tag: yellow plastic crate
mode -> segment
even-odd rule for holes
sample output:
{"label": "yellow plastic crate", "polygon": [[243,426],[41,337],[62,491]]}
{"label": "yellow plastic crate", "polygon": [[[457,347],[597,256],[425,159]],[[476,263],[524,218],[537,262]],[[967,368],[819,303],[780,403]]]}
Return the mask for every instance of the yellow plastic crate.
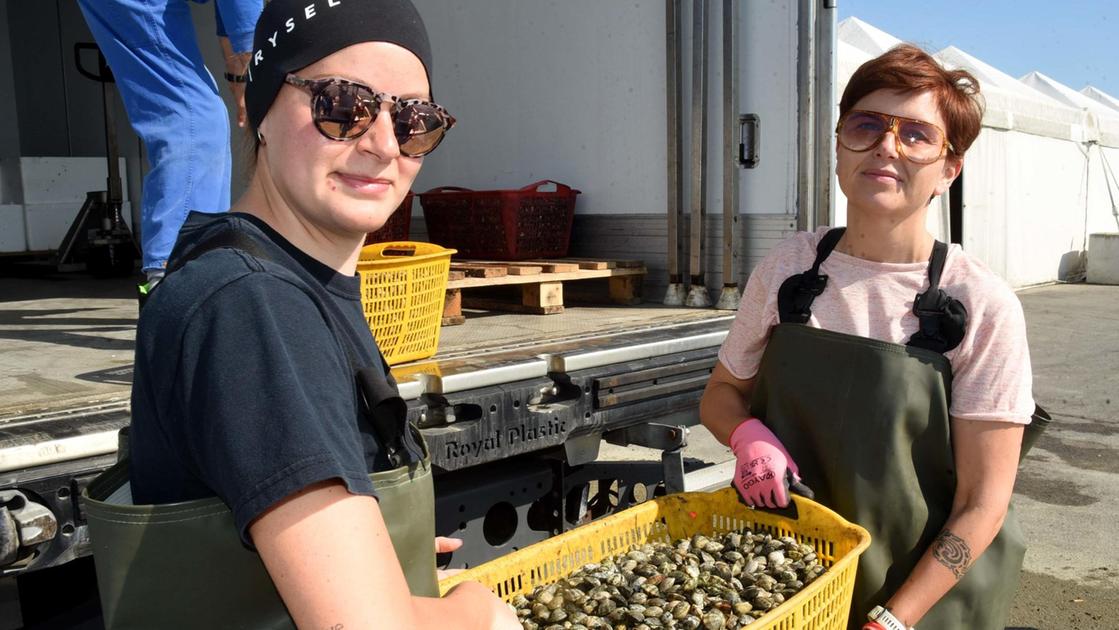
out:
{"label": "yellow plastic crate", "polygon": [[595,563],[648,542],[669,541],[693,536],[696,532],[708,535],[747,528],[777,536],[789,536],[814,547],[821,562],[828,570],[804,589],[748,626],[749,630],[846,630],[858,558],[870,543],[870,535],[865,529],[847,521],[831,510],[810,500],[794,495],[798,513],[796,520],[759,510],[752,510],[740,504],[733,487],[710,493],[681,493],[660,497],[530,546],[440,581],[441,594],[467,579],[485,584],[506,601],[519,594],[529,595],[535,587],[551,583],[573,573],[587,563]]}
{"label": "yellow plastic crate", "polygon": [[451,256],[457,251],[429,243],[399,241],[371,244],[362,249],[357,267],[360,275],[363,311],[379,347],[390,365],[431,357],[437,350]]}

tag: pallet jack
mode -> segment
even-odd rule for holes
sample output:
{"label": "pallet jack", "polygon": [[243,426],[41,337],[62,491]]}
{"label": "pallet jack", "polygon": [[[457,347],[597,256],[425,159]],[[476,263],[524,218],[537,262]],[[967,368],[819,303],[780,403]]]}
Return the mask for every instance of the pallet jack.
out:
{"label": "pallet jack", "polygon": [[[55,265],[58,271],[71,271],[83,268],[98,277],[126,277],[133,273],[140,249],[122,216],[122,188],[116,130],[108,84],[116,82],[96,43],[77,43],[74,47],[74,59],[79,73],[90,79],[101,83],[108,169],[107,190],[87,192],[86,200],[65,235],[55,257]],[[90,72],[82,65],[82,52],[88,50],[97,50],[97,72]]]}

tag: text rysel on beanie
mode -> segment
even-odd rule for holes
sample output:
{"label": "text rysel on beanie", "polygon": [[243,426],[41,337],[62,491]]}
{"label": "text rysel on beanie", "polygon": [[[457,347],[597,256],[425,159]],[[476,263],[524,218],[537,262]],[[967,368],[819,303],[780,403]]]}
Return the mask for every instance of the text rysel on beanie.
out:
{"label": "text rysel on beanie", "polygon": [[418,12],[409,0],[272,0],[265,7],[257,23],[252,60],[248,67],[245,100],[250,124],[255,128],[259,126],[283,84],[287,74],[298,71],[346,47],[363,42],[388,42],[409,50],[423,63],[429,82],[432,65],[430,46],[425,27]]}

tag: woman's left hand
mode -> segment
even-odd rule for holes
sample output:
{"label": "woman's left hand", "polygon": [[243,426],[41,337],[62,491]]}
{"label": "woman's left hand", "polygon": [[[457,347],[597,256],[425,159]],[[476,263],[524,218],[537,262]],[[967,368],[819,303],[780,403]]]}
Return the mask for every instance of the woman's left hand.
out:
{"label": "woman's left hand", "polygon": [[[445,553],[449,553],[461,548],[464,543],[463,540],[454,538],[437,536],[434,541],[436,554]],[[448,569],[446,570],[436,570],[437,579],[441,580],[456,574],[460,573],[465,569]]]}

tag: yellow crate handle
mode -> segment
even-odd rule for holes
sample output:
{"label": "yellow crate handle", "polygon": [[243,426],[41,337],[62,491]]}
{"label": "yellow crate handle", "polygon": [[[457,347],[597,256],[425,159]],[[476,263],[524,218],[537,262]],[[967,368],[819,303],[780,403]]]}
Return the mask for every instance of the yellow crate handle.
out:
{"label": "yellow crate handle", "polygon": [[359,258],[359,264],[375,263],[379,261],[407,259],[411,261],[418,261],[441,256],[450,256],[458,252],[456,250],[442,247],[433,243],[409,241],[393,241],[370,244],[362,248]]}

